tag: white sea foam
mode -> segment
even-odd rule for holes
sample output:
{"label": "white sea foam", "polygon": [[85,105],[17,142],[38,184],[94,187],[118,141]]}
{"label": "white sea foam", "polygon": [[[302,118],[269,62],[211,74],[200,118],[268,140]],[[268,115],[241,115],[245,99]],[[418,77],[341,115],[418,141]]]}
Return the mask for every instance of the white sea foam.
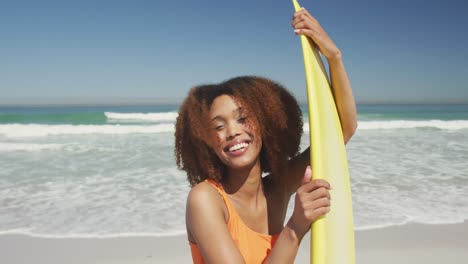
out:
{"label": "white sea foam", "polygon": [[105,115],[110,122],[116,121],[121,122],[139,122],[143,121],[156,122],[174,122],[179,114],[176,112],[154,113],[123,113],[105,112]]}
{"label": "white sea foam", "polygon": [[105,239],[113,238],[140,237],[166,237],[177,236],[186,234],[186,230],[180,230],[171,232],[155,233],[116,233],[108,234],[86,233],[69,233],[65,234],[53,233],[37,233],[33,231],[26,229],[14,229],[12,230],[8,230],[0,231],[0,235],[23,235],[32,237],[43,238],[59,239],[70,238],[82,238]]}
{"label": "white sea foam", "polygon": [[[451,120],[449,121],[439,120],[417,121],[403,120],[390,120],[386,121],[358,121],[358,130],[374,130],[402,129],[425,128],[435,128],[445,130],[453,130],[468,129],[468,120]],[[309,132],[309,124],[306,122],[303,127],[304,131]]]}
{"label": "white sea foam", "polygon": [[[76,135],[99,134],[133,134],[135,133],[150,134],[170,132],[174,132],[174,122],[150,125],[96,125],[53,125],[31,124],[4,124],[0,125],[0,134],[8,138],[40,137],[62,135]],[[420,121],[393,120],[395,121],[360,121],[358,125],[358,130],[378,130],[401,129],[424,128],[435,128],[443,130],[455,130],[468,129],[468,120],[441,121],[443,120]],[[305,123],[303,128],[305,132],[309,132],[309,124]],[[38,149],[52,147],[50,146],[30,146]],[[9,146],[9,148],[21,148],[18,146]],[[164,120],[161,117],[159,121]]]}
{"label": "white sea foam", "polygon": [[[0,143],[12,149],[37,149],[58,147],[57,151],[23,151],[0,152],[0,234],[21,234],[33,236],[62,238],[77,237],[104,238],[134,236],[170,236],[183,234],[185,229],[184,216],[186,199],[189,189],[185,173],[176,169],[173,152],[174,142],[173,133],[155,133],[150,130],[157,127],[161,131],[173,131],[173,123],[168,124],[78,126],[30,125],[8,126],[0,124]],[[377,129],[362,129],[369,121],[362,121],[360,127],[347,146],[347,150],[353,194],[354,223],[357,230],[378,228],[409,223],[442,224],[458,223],[468,218],[468,172],[466,168],[468,153],[468,130],[428,129],[421,132],[420,128],[407,129],[403,127],[381,131]],[[80,136],[44,137],[54,129],[58,131],[56,135],[96,133],[96,137]],[[120,128],[126,136],[107,136]],[[129,131],[134,128],[151,129],[143,134]],[[300,148],[304,149],[309,145],[305,135]],[[34,138],[8,138],[28,134]],[[87,132],[79,131],[85,127]]]}
{"label": "white sea foam", "polygon": [[365,121],[359,122],[359,129],[400,129],[423,128],[425,127],[430,128],[434,128],[446,130],[451,130],[468,129],[468,120],[452,120],[448,121],[438,120],[418,121],[397,120],[392,120],[388,121]]}
{"label": "white sea foam", "polygon": [[63,145],[59,144],[44,144],[24,143],[16,143],[4,142],[0,142],[0,152],[5,151],[38,151],[48,149],[58,149]]}
{"label": "white sea foam", "polygon": [[174,132],[174,125],[172,122],[167,124],[147,125],[51,125],[29,124],[26,125],[22,124],[16,124],[0,125],[0,135],[4,135],[8,138],[41,137],[63,135],[75,135],[98,134],[130,134],[137,133],[150,134],[168,132]]}

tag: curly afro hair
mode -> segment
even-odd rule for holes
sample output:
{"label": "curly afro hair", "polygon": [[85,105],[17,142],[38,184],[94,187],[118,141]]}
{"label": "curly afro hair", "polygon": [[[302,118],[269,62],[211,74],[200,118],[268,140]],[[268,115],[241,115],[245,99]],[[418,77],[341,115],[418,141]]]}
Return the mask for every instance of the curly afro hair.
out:
{"label": "curly afro hair", "polygon": [[261,133],[262,147],[260,154],[261,169],[263,173],[270,173],[273,178],[284,169],[288,160],[298,155],[300,142],[303,131],[302,113],[295,98],[281,85],[273,81],[264,78],[252,76],[244,76],[231,79],[218,84],[203,85],[192,88],[180,108],[175,127],[175,154],[177,167],[186,171],[189,183],[192,187],[208,178],[219,182],[225,173],[226,167],[219,159],[210,146],[213,139],[210,130],[209,110],[216,97],[223,95],[228,95],[255,117],[256,123],[254,127]]}

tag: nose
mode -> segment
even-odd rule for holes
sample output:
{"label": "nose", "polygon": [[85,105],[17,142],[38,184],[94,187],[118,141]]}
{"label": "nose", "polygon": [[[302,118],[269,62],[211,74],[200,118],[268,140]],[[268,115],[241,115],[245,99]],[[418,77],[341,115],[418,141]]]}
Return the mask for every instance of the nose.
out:
{"label": "nose", "polygon": [[241,129],[240,125],[236,122],[230,122],[227,126],[227,133],[226,135],[228,140],[234,138],[239,135],[241,134]]}

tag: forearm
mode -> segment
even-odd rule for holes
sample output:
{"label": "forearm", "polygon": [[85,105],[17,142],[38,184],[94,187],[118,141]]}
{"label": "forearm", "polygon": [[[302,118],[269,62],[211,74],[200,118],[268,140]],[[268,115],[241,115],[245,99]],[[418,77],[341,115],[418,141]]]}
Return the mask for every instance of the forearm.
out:
{"label": "forearm", "polygon": [[279,263],[283,264],[288,263],[294,263],[303,234],[297,234],[301,232],[297,232],[290,224],[290,220],[287,225],[283,229],[272,250],[268,257],[264,263],[267,264]]}
{"label": "forearm", "polygon": [[345,144],[354,133],[357,127],[357,119],[356,106],[350,82],[340,53],[333,59],[328,59],[332,90],[340,119]]}

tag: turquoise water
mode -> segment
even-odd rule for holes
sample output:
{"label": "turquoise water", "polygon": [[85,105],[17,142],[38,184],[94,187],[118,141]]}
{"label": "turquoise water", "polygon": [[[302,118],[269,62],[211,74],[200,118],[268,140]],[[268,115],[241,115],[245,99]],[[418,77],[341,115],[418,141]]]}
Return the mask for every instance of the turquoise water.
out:
{"label": "turquoise water", "polygon": [[108,119],[105,114],[106,112],[113,113],[156,113],[177,112],[178,106],[176,105],[159,105],[155,106],[86,106],[64,107],[59,106],[53,107],[0,107],[0,124],[10,124],[14,123],[23,124],[27,124],[31,123],[38,124],[74,124],[72,125],[88,124],[99,125],[107,123]]}
{"label": "turquoise water", "polygon": [[[0,124],[9,124],[13,123],[24,124],[32,123],[37,124],[72,124],[74,125],[87,124],[99,125],[108,123],[108,118],[105,113],[158,113],[177,112],[178,105],[157,105],[155,106],[101,106],[51,107],[0,107]],[[364,121],[381,120],[468,120],[468,105],[358,105],[359,120]],[[307,119],[307,112],[305,104],[300,106],[304,114],[304,118]],[[149,121],[157,122],[161,120],[156,119],[152,120],[148,119],[140,123],[146,123]],[[115,123],[119,123],[116,119]]]}
{"label": "turquoise water", "polygon": [[366,120],[468,120],[468,105],[359,105],[358,108],[359,116],[359,120],[365,121]]}
{"label": "turquoise water", "polygon": [[[149,235],[164,236],[184,233],[185,227],[184,219],[185,201],[189,188],[183,172],[176,169],[173,155],[174,141],[174,124],[177,114],[178,105],[157,105],[153,106],[93,106],[71,107],[0,107],[0,233],[22,233],[40,236],[73,237],[81,236],[94,237],[137,235]],[[366,229],[412,222],[437,224],[460,222],[468,218],[468,112],[468,105],[358,105],[358,130],[347,146],[348,159],[352,186],[355,223],[356,229]],[[308,120],[304,113],[305,123],[302,150],[308,147]]]}

